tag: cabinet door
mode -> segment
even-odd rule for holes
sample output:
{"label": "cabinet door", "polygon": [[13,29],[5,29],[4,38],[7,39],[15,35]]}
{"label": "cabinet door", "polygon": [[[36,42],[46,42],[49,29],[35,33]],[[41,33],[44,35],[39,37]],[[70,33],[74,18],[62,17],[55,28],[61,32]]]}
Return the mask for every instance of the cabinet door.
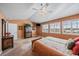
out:
{"label": "cabinet door", "polygon": [[24,29],[24,37],[27,38],[32,37],[32,28],[30,24],[25,24]]}

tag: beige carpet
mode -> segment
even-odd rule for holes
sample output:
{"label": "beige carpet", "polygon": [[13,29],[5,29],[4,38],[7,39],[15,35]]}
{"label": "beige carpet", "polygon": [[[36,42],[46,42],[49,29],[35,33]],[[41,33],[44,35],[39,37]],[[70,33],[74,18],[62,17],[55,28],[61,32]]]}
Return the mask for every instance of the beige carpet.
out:
{"label": "beige carpet", "polygon": [[33,37],[31,38],[23,39],[19,39],[15,41],[14,42],[14,48],[8,49],[4,51],[3,52],[1,55],[2,56],[37,56],[37,54],[33,52],[32,51],[31,41],[39,37]]}

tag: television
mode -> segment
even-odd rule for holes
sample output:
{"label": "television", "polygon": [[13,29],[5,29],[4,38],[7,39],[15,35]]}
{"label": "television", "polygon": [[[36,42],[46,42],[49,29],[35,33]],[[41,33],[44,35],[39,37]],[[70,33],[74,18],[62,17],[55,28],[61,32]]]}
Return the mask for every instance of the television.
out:
{"label": "television", "polygon": [[40,24],[36,24],[36,26],[40,26]]}

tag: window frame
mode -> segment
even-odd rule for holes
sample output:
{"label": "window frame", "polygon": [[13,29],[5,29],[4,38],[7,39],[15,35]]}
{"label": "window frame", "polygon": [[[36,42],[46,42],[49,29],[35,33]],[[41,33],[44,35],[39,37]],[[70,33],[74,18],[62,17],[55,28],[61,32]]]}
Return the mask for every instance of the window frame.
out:
{"label": "window frame", "polygon": [[[72,20],[68,20],[62,21],[62,34],[66,34],[70,35],[68,34],[73,35],[79,35],[79,34],[75,33],[73,33],[73,24],[76,24],[73,22],[78,21],[79,21],[79,19],[70,19]],[[70,27],[71,32],[69,33],[64,33],[63,26],[64,26],[63,23],[64,22],[66,21],[71,21],[70,25],[71,23],[71,29]],[[75,26],[79,26],[79,24],[77,25]]]}
{"label": "window frame", "polygon": [[73,28],[73,23],[72,26],[72,35],[79,35],[78,33],[74,33],[73,30],[76,29],[79,31],[79,22],[78,24],[79,20],[79,19],[74,19],[76,20],[72,20],[72,22],[78,22],[76,24],[76,28]]}
{"label": "window frame", "polygon": [[[42,24],[42,32],[47,33],[49,33],[49,25],[47,24]],[[48,28],[45,28],[46,27]]]}
{"label": "window frame", "polygon": [[[69,20],[64,20],[66,21],[62,21],[62,34],[73,34],[71,33],[72,31],[72,27],[71,22],[73,21]],[[65,32],[65,31],[70,31],[70,33]],[[69,27],[67,27],[68,25]],[[69,24],[69,22],[70,22],[70,23]],[[70,25],[71,26],[69,26],[69,25]],[[69,30],[69,29],[70,29],[71,30]]]}
{"label": "window frame", "polygon": [[[61,22],[53,22],[55,23],[50,23],[50,33],[62,34],[61,33]],[[59,26],[59,29],[56,27]],[[51,26],[54,25],[53,27]],[[59,25],[58,26],[58,24],[59,24]],[[51,31],[52,30],[54,31]],[[57,30],[59,31],[56,31]]]}

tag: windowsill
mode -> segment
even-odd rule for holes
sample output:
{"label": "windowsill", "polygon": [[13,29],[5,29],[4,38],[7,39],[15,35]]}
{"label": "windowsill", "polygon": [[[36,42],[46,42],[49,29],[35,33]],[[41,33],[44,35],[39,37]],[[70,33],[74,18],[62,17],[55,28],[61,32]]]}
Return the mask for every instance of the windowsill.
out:
{"label": "windowsill", "polygon": [[69,33],[61,33],[64,34],[69,35],[73,35],[78,36],[79,34]]}

